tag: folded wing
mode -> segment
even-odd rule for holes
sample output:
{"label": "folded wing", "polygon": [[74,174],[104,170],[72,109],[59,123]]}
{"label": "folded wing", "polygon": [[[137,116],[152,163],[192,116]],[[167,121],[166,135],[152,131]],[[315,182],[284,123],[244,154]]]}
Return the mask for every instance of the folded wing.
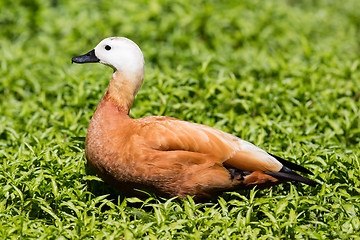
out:
{"label": "folded wing", "polygon": [[138,119],[143,121],[140,133],[145,139],[151,148],[164,151],[173,151],[178,150],[205,154],[214,161],[220,164],[246,171],[261,171],[278,172],[283,166],[283,164],[265,151],[248,142],[230,134],[221,131],[204,125],[192,123],[171,118],[163,117],[146,117],[148,118]]}

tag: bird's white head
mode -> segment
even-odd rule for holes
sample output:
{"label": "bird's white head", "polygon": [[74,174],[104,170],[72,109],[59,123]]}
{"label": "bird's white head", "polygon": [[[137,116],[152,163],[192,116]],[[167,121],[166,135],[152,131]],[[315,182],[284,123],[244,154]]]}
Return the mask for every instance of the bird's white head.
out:
{"label": "bird's white head", "polygon": [[116,71],[131,73],[138,73],[143,71],[144,67],[144,58],[142,53],[139,47],[132,41],[126,38],[122,37],[111,37],[103,40],[91,51],[86,54],[73,58],[71,62],[80,63],[99,62],[103,64],[107,65],[111,67]]}
{"label": "bird's white head", "polygon": [[133,102],[135,96],[141,86],[144,75],[144,57],[139,47],[132,41],[123,37],[111,37],[103,40],[91,51],[83,55],[72,58],[72,62],[79,63],[84,63],[99,62],[114,68],[114,73],[109,84],[108,89],[104,96],[114,101],[123,111],[128,113]]}

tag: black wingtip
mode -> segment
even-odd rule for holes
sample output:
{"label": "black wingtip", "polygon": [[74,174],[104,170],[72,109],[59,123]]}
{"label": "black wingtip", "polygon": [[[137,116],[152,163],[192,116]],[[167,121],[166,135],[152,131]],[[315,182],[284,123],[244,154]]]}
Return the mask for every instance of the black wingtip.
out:
{"label": "black wingtip", "polygon": [[310,186],[315,186],[319,185],[319,183],[315,181],[304,177],[294,172],[287,168],[287,169],[282,168],[279,172],[264,172],[264,173],[280,180],[287,181],[292,181],[301,182]]}
{"label": "black wingtip", "polygon": [[310,186],[315,186],[320,184],[317,182],[302,176],[295,172],[293,171],[298,171],[304,173],[311,174],[309,175],[314,175],[312,172],[305,168],[301,166],[294,163],[288,161],[282,158],[277,156],[270,153],[267,153],[279,161],[283,166],[280,170],[279,172],[263,172],[266,174],[276,178],[280,180],[287,181],[292,181],[301,182],[306,184]]}
{"label": "black wingtip", "polygon": [[281,163],[285,166],[291,169],[291,170],[298,171],[304,173],[311,174],[309,175],[314,175],[311,171],[301,166],[294,163],[288,161],[282,158],[277,156],[270,153],[267,153],[270,155],[275,158]]}

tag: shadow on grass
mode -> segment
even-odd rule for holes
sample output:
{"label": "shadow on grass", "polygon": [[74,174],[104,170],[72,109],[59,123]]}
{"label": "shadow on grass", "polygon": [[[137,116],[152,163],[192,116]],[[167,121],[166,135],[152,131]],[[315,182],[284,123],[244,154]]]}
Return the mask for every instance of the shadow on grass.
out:
{"label": "shadow on grass", "polygon": [[[116,188],[107,183],[103,181],[93,180],[87,180],[88,190],[89,192],[93,193],[96,197],[104,195],[108,195],[107,199],[110,200],[116,200],[120,197],[123,201],[126,197],[132,197],[122,192]],[[85,170],[86,174],[89,176],[97,176],[96,174],[88,163],[86,163]]]}

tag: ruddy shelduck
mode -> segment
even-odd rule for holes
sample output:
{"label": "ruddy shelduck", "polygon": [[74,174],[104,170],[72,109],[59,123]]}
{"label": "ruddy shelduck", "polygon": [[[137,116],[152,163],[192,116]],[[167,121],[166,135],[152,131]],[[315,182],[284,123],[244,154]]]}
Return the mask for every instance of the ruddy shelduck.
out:
{"label": "ruddy shelduck", "polygon": [[111,37],[103,40],[91,51],[86,54],[72,58],[72,62],[79,63],[99,62],[112,67],[114,71],[106,92],[98,105],[89,125],[86,137],[85,146],[86,159],[98,175],[107,182],[125,192],[136,195],[140,193],[137,189],[149,191],[162,196],[183,198],[189,195],[194,196],[195,200],[206,200],[227,191],[257,187],[262,188],[289,181],[301,182],[315,187],[317,182],[301,176],[294,171],[312,174],[309,170],[271,154],[242,139],[214,128],[169,117],[159,116],[144,117],[139,119],[132,119],[129,114],[134,98],[142,84],[144,75],[144,59],[141,49],[132,41],[123,37]]}

